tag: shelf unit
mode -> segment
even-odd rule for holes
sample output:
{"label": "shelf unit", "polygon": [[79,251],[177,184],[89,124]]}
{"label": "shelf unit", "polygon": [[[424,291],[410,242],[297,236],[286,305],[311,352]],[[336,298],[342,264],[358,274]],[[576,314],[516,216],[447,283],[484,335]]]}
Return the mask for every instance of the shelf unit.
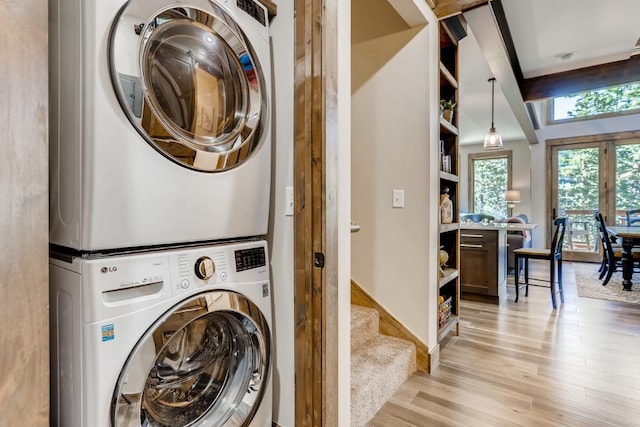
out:
{"label": "shelf unit", "polygon": [[[439,181],[440,195],[444,192],[445,187],[449,189],[449,196],[453,203],[454,216],[454,222],[449,224],[439,224],[438,250],[442,247],[450,256],[443,274],[438,270],[438,341],[442,340],[446,335],[452,332],[459,335],[460,279],[460,262],[459,202],[459,134],[457,126],[457,111],[459,107],[458,86],[457,78],[458,74],[458,46],[456,38],[451,34],[445,22],[441,21],[439,25],[440,47],[439,57],[440,61],[439,68],[440,72],[439,99],[451,100],[458,105],[450,123],[444,117],[440,116],[440,166]],[[449,156],[448,170],[444,171],[443,156]]]}

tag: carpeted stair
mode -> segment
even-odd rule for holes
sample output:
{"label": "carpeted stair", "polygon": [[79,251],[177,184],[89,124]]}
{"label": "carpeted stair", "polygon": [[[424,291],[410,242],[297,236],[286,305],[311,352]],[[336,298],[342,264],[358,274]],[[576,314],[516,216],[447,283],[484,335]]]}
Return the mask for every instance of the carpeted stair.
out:
{"label": "carpeted stair", "polygon": [[351,427],[357,427],[364,426],[375,414],[399,387],[416,369],[416,350],[414,344],[404,340],[379,334],[379,316],[378,311],[352,304],[351,309]]}

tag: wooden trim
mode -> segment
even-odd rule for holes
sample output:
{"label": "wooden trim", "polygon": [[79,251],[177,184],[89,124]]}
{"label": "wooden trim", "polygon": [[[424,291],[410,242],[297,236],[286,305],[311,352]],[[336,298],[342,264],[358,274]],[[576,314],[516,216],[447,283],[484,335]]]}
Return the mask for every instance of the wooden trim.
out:
{"label": "wooden trim", "polygon": [[462,12],[488,3],[488,0],[436,0],[435,8],[433,8],[434,13],[438,19],[442,19],[452,15],[458,14]]}
{"label": "wooden trim", "polygon": [[[295,6],[297,17],[295,27],[295,74],[294,151],[294,283],[295,387],[295,425],[312,426],[320,425],[321,415],[315,408],[321,408],[319,387],[314,385],[317,371],[314,366],[317,362],[313,351],[316,324],[320,317],[314,310],[313,300],[307,296],[313,291],[313,271],[309,262],[313,255],[313,246],[308,237],[312,231],[312,221],[311,178],[305,179],[311,176],[311,125],[312,105],[310,101],[312,93],[311,47],[312,31],[312,6],[305,0],[296,0]],[[306,201],[307,194],[311,200]]]}
{"label": "wooden trim", "polygon": [[325,256],[322,285],[322,373],[323,377],[322,400],[323,426],[339,425],[339,383],[338,370],[339,348],[338,340],[339,334],[339,281],[338,266],[340,259],[345,256],[339,252],[338,225],[338,177],[342,174],[339,169],[338,124],[338,12],[340,0],[323,0],[322,5],[323,17],[320,31],[322,35],[321,64],[317,76],[321,83],[322,99],[318,107],[320,120],[317,130],[320,135],[317,143],[322,149],[322,162],[314,162],[317,177],[322,180],[321,186],[316,186],[313,196],[316,203],[322,205],[322,233],[314,235],[314,239],[323,239],[322,252]]}
{"label": "wooden trim", "polygon": [[584,136],[561,138],[552,139],[546,140],[546,146],[575,144],[580,143],[593,142],[597,142],[613,140],[617,141],[631,139],[636,139],[640,138],[640,131],[628,131],[626,132],[618,132],[614,133],[590,135]]}
{"label": "wooden trim", "polygon": [[[337,245],[336,220],[327,225],[327,214],[334,218],[337,202],[335,180],[327,179],[326,167],[335,167],[335,152],[337,147],[335,118],[336,92],[337,0],[295,0],[295,41],[294,170],[294,276],[295,392],[295,426],[314,427],[338,424],[338,359],[337,260],[335,249]],[[316,254],[324,256],[325,266],[315,266]]]}
{"label": "wooden trim", "polygon": [[386,335],[402,339],[413,343],[416,347],[416,363],[418,372],[430,373],[430,354],[428,346],[419,338],[412,333],[409,329],[400,322],[389,312],[382,306],[355,281],[351,279],[351,303],[357,305],[375,309],[380,314],[380,333]]}
{"label": "wooden trim", "polygon": [[640,54],[628,59],[590,67],[526,79],[522,82],[522,93],[525,102],[535,101],[541,99],[567,95],[583,91],[599,89],[610,86],[625,84],[640,81]]}

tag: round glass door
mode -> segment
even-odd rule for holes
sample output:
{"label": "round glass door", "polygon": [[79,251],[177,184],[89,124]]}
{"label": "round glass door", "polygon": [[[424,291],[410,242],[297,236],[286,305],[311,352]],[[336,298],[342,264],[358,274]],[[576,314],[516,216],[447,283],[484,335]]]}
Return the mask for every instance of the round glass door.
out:
{"label": "round glass door", "polygon": [[131,353],[119,377],[112,400],[112,425],[116,427],[165,426],[245,426],[252,419],[264,394],[270,362],[270,333],[264,317],[252,302],[240,295],[232,292],[215,291],[197,295],[181,303],[156,322],[139,341]]}
{"label": "round glass door", "polygon": [[256,55],[245,35],[229,14],[213,2],[206,0],[191,1],[189,6],[165,7],[165,2],[157,0],[132,0],[125,5],[116,19],[111,33],[109,57],[112,82],[119,101],[129,120],[148,143],[172,161],[189,168],[206,172],[227,170],[243,162],[259,145],[267,118],[267,103],[262,74]]}

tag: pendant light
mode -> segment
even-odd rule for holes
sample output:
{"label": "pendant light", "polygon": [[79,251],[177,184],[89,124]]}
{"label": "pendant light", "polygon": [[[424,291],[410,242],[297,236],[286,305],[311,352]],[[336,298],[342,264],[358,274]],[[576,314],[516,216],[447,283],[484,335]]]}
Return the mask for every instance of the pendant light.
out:
{"label": "pendant light", "polygon": [[492,90],[491,113],[491,126],[489,131],[484,140],[484,150],[492,150],[501,149],[503,146],[502,139],[499,133],[495,131],[494,122],[494,90],[495,78],[491,78],[488,80],[492,85]]}

